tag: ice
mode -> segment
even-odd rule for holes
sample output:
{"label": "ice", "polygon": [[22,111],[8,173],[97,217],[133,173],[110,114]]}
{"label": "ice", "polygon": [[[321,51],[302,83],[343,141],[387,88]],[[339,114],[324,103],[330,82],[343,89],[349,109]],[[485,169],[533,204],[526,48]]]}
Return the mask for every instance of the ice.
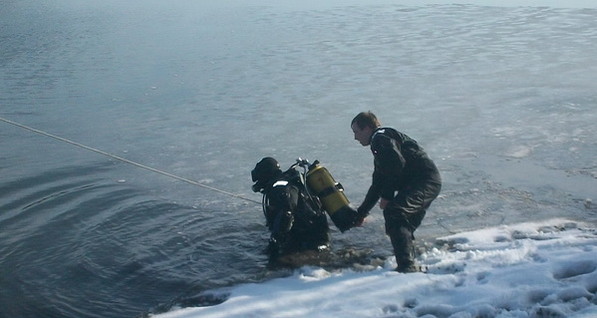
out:
{"label": "ice", "polygon": [[438,247],[420,255],[419,262],[428,268],[427,273],[400,274],[393,271],[393,258],[370,270],[347,269],[331,271],[316,267],[304,267],[297,269],[291,277],[275,279],[261,284],[246,284],[212,293],[226,299],[221,304],[208,307],[184,308],[152,316],[156,318],[233,317],[450,317],[454,318],[475,317],[597,317],[597,232],[585,224],[563,219],[554,219],[542,222],[534,222],[488,228],[444,237],[437,240]]}

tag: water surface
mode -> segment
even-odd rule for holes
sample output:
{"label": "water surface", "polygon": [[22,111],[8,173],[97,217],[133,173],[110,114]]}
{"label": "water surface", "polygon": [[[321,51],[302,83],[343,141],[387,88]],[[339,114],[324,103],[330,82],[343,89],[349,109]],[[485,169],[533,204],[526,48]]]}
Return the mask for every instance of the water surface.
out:
{"label": "water surface", "polygon": [[[258,201],[260,196],[250,191],[249,171],[262,156],[274,156],[286,167],[298,157],[320,160],[345,187],[348,198],[357,206],[369,186],[372,163],[370,152],[353,140],[349,121],[361,110],[373,110],[383,121],[418,140],[440,167],[445,183],[441,197],[435,202],[417,233],[421,245],[440,235],[487,226],[558,217],[596,223],[597,135],[597,12],[595,8],[513,6],[386,4],[380,3],[341,5],[246,3],[197,4],[191,1],[122,3],[111,1],[92,4],[66,0],[56,2],[8,1],[0,12],[0,116],[147,165]],[[210,301],[196,296],[205,290],[267,279],[286,272],[268,271],[263,253],[267,236],[260,205],[189,184],[0,122],[0,317],[133,317],[179,304],[196,305]],[[384,237],[382,212],[374,210],[365,227],[333,235],[334,250],[346,247],[373,248],[380,255],[391,255],[390,242]]]}

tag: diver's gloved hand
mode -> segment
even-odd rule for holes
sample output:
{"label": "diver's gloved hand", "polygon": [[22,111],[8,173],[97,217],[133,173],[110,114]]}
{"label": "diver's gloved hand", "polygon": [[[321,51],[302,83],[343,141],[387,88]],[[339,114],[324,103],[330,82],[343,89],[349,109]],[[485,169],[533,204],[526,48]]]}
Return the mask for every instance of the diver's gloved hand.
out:
{"label": "diver's gloved hand", "polygon": [[267,248],[267,252],[270,256],[275,257],[279,255],[280,254],[281,246],[281,245],[274,236],[271,236],[269,240],[269,243]]}
{"label": "diver's gloved hand", "polygon": [[355,227],[358,221],[358,215],[357,211],[352,208],[348,206],[345,206],[330,216],[333,222],[340,231],[344,232],[348,230],[353,227]]}

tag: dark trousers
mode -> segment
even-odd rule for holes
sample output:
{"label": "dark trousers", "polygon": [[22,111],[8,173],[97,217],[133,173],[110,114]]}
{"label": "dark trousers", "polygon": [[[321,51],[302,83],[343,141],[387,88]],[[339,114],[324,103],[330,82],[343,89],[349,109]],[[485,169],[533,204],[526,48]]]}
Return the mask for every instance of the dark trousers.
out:
{"label": "dark trousers", "polygon": [[413,186],[407,189],[399,191],[395,197],[386,207],[383,212],[385,221],[386,234],[390,237],[397,263],[397,271],[405,270],[414,265],[414,233],[421,223],[426,213],[426,211],[434,199],[439,195],[441,188],[441,183],[433,182],[429,182]]}

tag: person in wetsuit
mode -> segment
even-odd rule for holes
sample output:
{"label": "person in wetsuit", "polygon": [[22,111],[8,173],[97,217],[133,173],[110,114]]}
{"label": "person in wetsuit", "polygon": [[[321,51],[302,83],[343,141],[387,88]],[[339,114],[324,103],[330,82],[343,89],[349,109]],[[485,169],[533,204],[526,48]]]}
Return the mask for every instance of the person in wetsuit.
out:
{"label": "person in wetsuit", "polygon": [[385,223],[386,234],[390,237],[397,263],[396,271],[403,272],[412,272],[420,270],[414,263],[414,233],[421,223],[430,205],[439,194],[441,189],[441,179],[439,171],[434,163],[416,141],[405,134],[388,127],[382,127],[376,116],[370,112],[361,112],[352,120],[351,125],[355,138],[363,146],[370,146],[374,159],[374,170],[372,178],[372,183],[362,203],[357,210],[361,223],[378,201],[383,212]]}
{"label": "person in wetsuit", "polygon": [[282,172],[278,163],[274,158],[266,157],[257,163],[251,173],[254,184],[252,188],[254,192],[263,192],[263,210],[266,220],[266,225],[271,233],[268,248],[268,254],[273,257],[309,250],[320,251],[328,249],[330,240],[329,228],[326,215],[318,203],[316,198],[309,195],[298,171],[292,168]]}

